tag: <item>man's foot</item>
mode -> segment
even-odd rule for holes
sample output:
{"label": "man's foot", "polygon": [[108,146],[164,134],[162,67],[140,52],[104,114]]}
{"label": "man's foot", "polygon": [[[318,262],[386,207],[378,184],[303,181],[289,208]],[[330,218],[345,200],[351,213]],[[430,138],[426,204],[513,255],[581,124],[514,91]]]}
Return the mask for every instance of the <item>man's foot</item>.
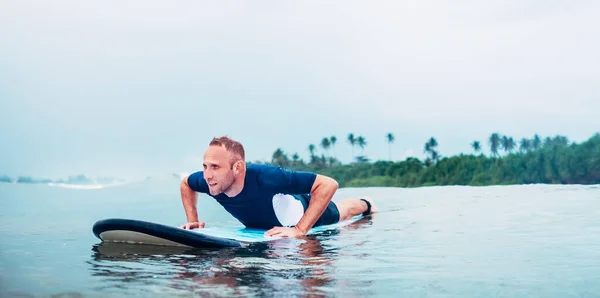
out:
{"label": "man's foot", "polygon": [[[340,221],[343,221],[359,215],[364,214],[368,211],[370,215],[371,214],[380,210],[375,207],[371,198],[364,196],[357,198],[356,197],[343,200],[335,203],[339,211],[340,215]],[[370,211],[368,206],[367,201],[370,205]]]}
{"label": "man's foot", "polygon": [[361,198],[360,196],[360,200],[364,201],[367,208],[363,215],[366,215],[374,213],[379,211],[379,209],[374,205],[372,200],[370,197],[366,196],[362,196]]}

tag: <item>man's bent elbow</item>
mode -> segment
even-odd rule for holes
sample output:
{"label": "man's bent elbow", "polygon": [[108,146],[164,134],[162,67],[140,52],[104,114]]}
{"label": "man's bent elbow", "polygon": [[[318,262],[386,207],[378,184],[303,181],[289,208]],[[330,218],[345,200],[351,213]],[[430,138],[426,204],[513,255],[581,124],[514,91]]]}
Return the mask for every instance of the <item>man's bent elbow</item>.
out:
{"label": "man's bent elbow", "polygon": [[325,188],[335,192],[339,187],[339,186],[338,182],[334,179],[330,177],[321,175],[318,175],[318,180],[323,187]]}
{"label": "man's bent elbow", "polygon": [[189,183],[188,185],[188,180],[189,176],[190,175],[186,176],[181,180],[180,186],[180,190],[189,190],[190,188]]}
{"label": "man's bent elbow", "polygon": [[328,177],[330,181],[330,184],[333,190],[336,191],[338,190],[339,186],[338,182],[335,179]]}

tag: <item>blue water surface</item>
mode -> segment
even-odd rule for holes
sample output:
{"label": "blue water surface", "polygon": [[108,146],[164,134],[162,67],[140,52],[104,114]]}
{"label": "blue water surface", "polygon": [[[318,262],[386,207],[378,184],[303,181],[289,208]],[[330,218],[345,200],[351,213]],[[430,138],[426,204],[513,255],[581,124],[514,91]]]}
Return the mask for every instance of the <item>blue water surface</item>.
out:
{"label": "blue water surface", "polygon": [[[103,243],[92,234],[91,227],[97,220],[114,217],[145,220],[171,225],[183,225],[185,218],[179,195],[178,179],[155,179],[126,185],[87,190],[48,186],[0,183],[0,297],[43,297],[56,295],[69,297],[174,296],[275,296],[296,297],[300,296],[385,297],[389,296],[428,297],[598,297],[600,286],[600,187],[575,185],[567,186],[545,185],[474,187],[378,188],[341,189],[333,200],[364,195],[370,195],[382,212],[348,226],[299,239],[285,239],[232,249],[203,250],[143,245]],[[200,196],[199,215],[209,226],[240,226],[220,206],[206,196]]]}

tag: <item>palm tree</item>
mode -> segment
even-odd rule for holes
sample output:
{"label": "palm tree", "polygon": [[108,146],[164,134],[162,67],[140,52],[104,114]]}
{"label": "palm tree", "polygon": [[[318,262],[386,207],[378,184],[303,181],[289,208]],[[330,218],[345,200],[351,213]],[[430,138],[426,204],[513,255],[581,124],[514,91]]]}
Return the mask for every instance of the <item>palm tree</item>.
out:
{"label": "palm tree", "polygon": [[437,150],[433,150],[432,153],[432,159],[437,162],[439,160],[440,156]]}
{"label": "palm tree", "polygon": [[471,146],[475,152],[476,153],[480,152],[481,148],[480,142],[478,141],[474,141],[471,145]]}
{"label": "palm tree", "polygon": [[352,156],[354,160],[354,148],[356,144],[356,140],[357,141],[353,133],[349,133],[347,137],[347,139],[349,143],[352,147]]}
{"label": "palm tree", "polygon": [[336,155],[335,152],[335,147],[334,147],[337,141],[337,138],[335,136],[331,136],[330,139],[330,144],[333,151],[333,155],[335,156]]}
{"label": "palm tree", "polygon": [[522,138],[522,140],[520,142],[519,150],[523,152],[528,152],[531,148],[531,144],[530,140],[526,138]]}
{"label": "palm tree", "polygon": [[548,137],[547,136],[544,140],[544,142],[543,146],[546,147],[551,147],[552,143],[553,143],[552,138]]}
{"label": "palm tree", "polygon": [[432,137],[425,143],[424,152],[429,154],[431,155],[431,159],[432,161],[436,161],[438,160],[440,156],[436,149],[438,145],[437,140],[433,137]]}
{"label": "palm tree", "polygon": [[391,144],[394,143],[395,139],[394,135],[392,133],[388,133],[386,136],[387,141],[389,145],[389,158],[390,162],[392,160],[391,153]]}
{"label": "palm tree", "polygon": [[493,156],[498,156],[498,151],[500,144],[500,137],[498,133],[494,133],[489,137],[490,150]]}
{"label": "palm tree", "polygon": [[322,148],[323,148],[325,152],[326,151],[329,149],[331,142],[330,144],[329,138],[324,138],[322,139],[320,144]]}
{"label": "palm tree", "polygon": [[500,140],[500,144],[502,149],[506,152],[507,152],[508,142],[508,137],[506,136],[502,136]]}
{"label": "palm tree", "polygon": [[427,167],[431,166],[433,163],[432,159],[429,157],[427,157],[424,162],[424,165]]}
{"label": "palm tree", "polygon": [[281,166],[283,167],[288,166],[289,162],[289,160],[287,156],[281,148],[279,148],[273,153],[272,160],[272,164],[277,166]]}
{"label": "palm tree", "polygon": [[334,158],[334,157],[331,157],[327,158],[327,160],[330,166],[338,165],[339,164],[337,160],[337,159]]}
{"label": "palm tree", "polygon": [[554,137],[553,142],[556,146],[563,147],[568,147],[569,145],[569,141],[567,137],[558,135]]}
{"label": "palm tree", "polygon": [[310,153],[310,157],[311,161],[313,160],[315,155],[314,154],[315,148],[316,148],[314,144],[310,144],[308,147],[308,149]]}
{"label": "palm tree", "polygon": [[361,155],[362,155],[364,148],[367,144],[366,139],[362,136],[358,136],[358,138],[356,140],[357,145],[361,148]]}
{"label": "palm tree", "polygon": [[540,149],[542,144],[540,136],[537,134],[535,134],[531,144],[533,149],[535,150]]}
{"label": "palm tree", "polygon": [[360,155],[361,156],[357,156],[355,160],[358,163],[365,163],[369,162],[369,159],[367,157]]}
{"label": "palm tree", "polygon": [[512,137],[508,137],[505,145],[504,150],[510,154],[514,149],[516,145],[513,138]]}
{"label": "palm tree", "polygon": [[434,150],[438,145],[437,140],[433,137],[432,137],[426,142],[425,147],[425,152],[430,152]]}

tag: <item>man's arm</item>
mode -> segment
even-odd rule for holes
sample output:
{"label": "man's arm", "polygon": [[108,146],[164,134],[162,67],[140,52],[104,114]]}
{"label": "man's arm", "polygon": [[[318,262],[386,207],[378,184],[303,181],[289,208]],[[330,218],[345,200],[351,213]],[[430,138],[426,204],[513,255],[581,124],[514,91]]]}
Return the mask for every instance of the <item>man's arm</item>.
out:
{"label": "man's arm", "polygon": [[187,219],[187,223],[180,228],[189,229],[198,228],[202,228],[205,226],[205,222],[198,222],[197,203],[198,193],[189,186],[188,181],[189,176],[186,176],[182,181],[180,185],[181,198],[183,204]]}
{"label": "man's arm", "polygon": [[293,228],[283,227],[275,227],[269,230],[265,234],[268,236],[275,236],[292,237],[304,235],[311,229],[325,210],[339,186],[336,180],[329,177],[317,174],[311,189],[311,197],[308,208],[297,224]]}
{"label": "man's arm", "polygon": [[339,186],[336,180],[329,177],[317,174],[315,181],[311,190],[311,198],[307,210],[296,225],[296,228],[299,229],[302,234],[306,234],[314,225],[325,210],[333,197]]}

